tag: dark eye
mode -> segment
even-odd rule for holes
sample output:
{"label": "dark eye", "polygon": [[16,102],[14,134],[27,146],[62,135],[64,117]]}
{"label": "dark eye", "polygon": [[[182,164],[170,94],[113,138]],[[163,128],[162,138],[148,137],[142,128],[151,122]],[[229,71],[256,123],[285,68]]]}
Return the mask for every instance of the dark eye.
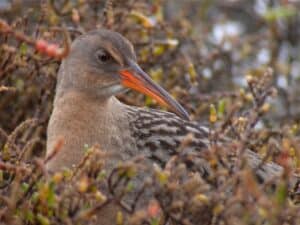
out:
{"label": "dark eye", "polygon": [[109,53],[102,49],[101,49],[97,51],[96,55],[98,60],[102,63],[106,63],[112,59],[112,58]]}

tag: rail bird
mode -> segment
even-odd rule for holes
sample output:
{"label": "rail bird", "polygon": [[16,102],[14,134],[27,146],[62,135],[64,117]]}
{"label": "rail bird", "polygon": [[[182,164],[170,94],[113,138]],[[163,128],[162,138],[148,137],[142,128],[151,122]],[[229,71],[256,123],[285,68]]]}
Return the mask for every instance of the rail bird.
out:
{"label": "rail bird", "polygon": [[[113,153],[114,157],[110,162],[110,166],[116,165],[117,161],[124,161],[141,154],[145,156],[149,161],[163,166],[177,151],[182,142],[188,134],[192,133],[192,139],[186,147],[190,151],[200,152],[208,149],[209,145],[208,136],[210,132],[207,128],[189,120],[189,116],[185,109],[161,87],[152,81],[150,77],[139,67],[132,44],[119,33],[103,29],[98,29],[80,36],[72,43],[69,55],[63,60],[59,70],[53,110],[48,126],[47,137],[47,155],[51,154],[58,140],[63,138],[63,143],[60,150],[47,165],[48,171],[57,171],[64,168],[71,168],[79,163],[85,154],[84,146],[98,145],[101,150]],[[155,99],[161,104],[169,108],[171,112],[129,106],[121,102],[114,96],[128,88],[136,90]],[[262,179],[278,175],[282,172],[282,168],[274,163],[269,163],[256,170],[257,175]],[[255,168],[260,162],[259,157],[248,149],[246,155],[250,165]],[[210,173],[208,164],[203,159],[203,166],[200,170],[202,175],[205,176]]]}

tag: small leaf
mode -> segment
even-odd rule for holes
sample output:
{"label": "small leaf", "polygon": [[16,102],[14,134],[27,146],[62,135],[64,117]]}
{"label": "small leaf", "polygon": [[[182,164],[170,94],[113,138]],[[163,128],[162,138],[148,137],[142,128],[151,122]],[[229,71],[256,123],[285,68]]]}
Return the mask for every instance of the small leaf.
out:
{"label": "small leaf", "polygon": [[90,148],[90,147],[86,142],[83,147],[84,147],[84,150],[85,152],[89,150]]}
{"label": "small leaf", "polygon": [[150,224],[153,225],[159,225],[160,223],[160,222],[159,218],[152,218]]}
{"label": "small leaf", "polygon": [[222,213],[224,209],[224,205],[220,204],[217,204],[213,209],[213,214],[216,215],[220,215],[221,213],[221,211]]}
{"label": "small leaf", "polygon": [[169,38],[166,40],[166,44],[172,48],[177,47],[179,43],[179,40],[177,39]]}
{"label": "small leaf", "polygon": [[34,222],[34,214],[31,210],[27,209],[24,214],[25,218],[26,221],[32,223]]}
{"label": "small leaf", "polygon": [[64,177],[62,172],[58,172],[54,174],[52,178],[54,182],[54,183],[58,184],[59,183],[63,180]]}
{"label": "small leaf", "polygon": [[208,204],[209,203],[209,199],[206,195],[202,194],[198,194],[195,196],[195,200],[201,202],[205,204]]}
{"label": "small leaf", "polygon": [[133,191],[134,190],[134,186],[135,187],[133,182],[129,182],[126,187],[126,191],[129,192]]}
{"label": "small leaf", "polygon": [[19,50],[20,50],[21,55],[25,55],[27,52],[28,48],[27,44],[23,42],[20,46]]}
{"label": "small leaf", "polygon": [[188,70],[190,77],[191,81],[193,84],[197,84],[197,79],[196,81],[197,75],[197,73],[193,63],[191,62],[189,62],[188,65]]}
{"label": "small leaf", "polygon": [[98,202],[103,202],[107,200],[107,198],[103,193],[98,190],[95,192],[95,196],[96,200],[100,201]]}
{"label": "small leaf", "polygon": [[267,113],[270,109],[271,107],[269,103],[264,103],[261,107],[261,109],[260,109],[262,113]]}
{"label": "small leaf", "polygon": [[16,82],[15,85],[16,89],[20,91],[23,91],[24,89],[24,85],[25,87],[24,81],[22,79],[18,79],[14,82]]}
{"label": "small leaf", "polygon": [[277,188],[276,194],[276,198],[277,202],[279,205],[283,205],[287,199],[288,195],[288,191],[287,187],[285,183],[280,183]]}
{"label": "small leaf", "polygon": [[259,207],[258,210],[259,215],[264,218],[267,218],[268,214],[268,212],[265,208]]}
{"label": "small leaf", "polygon": [[163,71],[161,67],[158,67],[160,68],[150,70],[150,72],[149,72],[151,77],[154,81],[159,82],[162,80],[163,75]]}
{"label": "small leaf", "polygon": [[89,182],[87,177],[85,176],[83,177],[78,181],[77,185],[78,191],[82,193],[86,192],[89,186]]}
{"label": "small leaf", "polygon": [[157,101],[148,96],[145,96],[145,104],[146,106],[150,106],[155,102]]}
{"label": "small leaf", "polygon": [[106,178],[107,176],[107,172],[104,170],[100,170],[102,171],[98,174],[97,179],[97,181],[100,181]]}
{"label": "small leaf", "polygon": [[21,184],[21,188],[23,192],[26,192],[27,191],[29,186],[28,183],[24,182]]}
{"label": "small leaf", "polygon": [[41,214],[37,214],[37,216],[36,217],[38,222],[42,225],[50,225],[50,223],[49,219]]}
{"label": "small leaf", "polygon": [[124,221],[123,215],[124,214],[120,211],[117,212],[116,220],[116,224],[118,225],[122,225]]}
{"label": "small leaf", "polygon": [[134,166],[130,166],[126,171],[126,175],[128,178],[132,178],[136,176],[137,172],[136,167]]}
{"label": "small leaf", "polygon": [[222,118],[224,115],[225,111],[226,101],[223,99],[221,99],[218,103],[218,117]]}
{"label": "small leaf", "polygon": [[157,22],[155,18],[153,17],[148,17],[141,13],[136,11],[132,11],[130,14],[132,18],[136,19],[136,21],[142,25],[144,27],[150,29],[148,28],[153,28],[156,24]]}
{"label": "small leaf", "polygon": [[153,54],[154,56],[158,56],[162,55],[165,51],[165,46],[163,45],[158,45],[154,46],[153,50]]}
{"label": "small leaf", "polygon": [[156,177],[161,185],[163,185],[167,183],[169,178],[169,173],[163,171],[158,167],[155,168],[155,173]]}
{"label": "small leaf", "polygon": [[209,119],[211,123],[215,123],[217,120],[217,112],[215,107],[212,103],[210,106],[210,114]]}

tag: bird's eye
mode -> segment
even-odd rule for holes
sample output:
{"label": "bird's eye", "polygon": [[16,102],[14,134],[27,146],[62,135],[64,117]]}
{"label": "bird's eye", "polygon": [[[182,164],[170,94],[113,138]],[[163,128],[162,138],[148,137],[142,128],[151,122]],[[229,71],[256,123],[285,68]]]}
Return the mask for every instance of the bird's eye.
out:
{"label": "bird's eye", "polygon": [[112,59],[112,58],[109,53],[102,49],[101,49],[97,51],[96,55],[98,60],[102,63],[106,63]]}

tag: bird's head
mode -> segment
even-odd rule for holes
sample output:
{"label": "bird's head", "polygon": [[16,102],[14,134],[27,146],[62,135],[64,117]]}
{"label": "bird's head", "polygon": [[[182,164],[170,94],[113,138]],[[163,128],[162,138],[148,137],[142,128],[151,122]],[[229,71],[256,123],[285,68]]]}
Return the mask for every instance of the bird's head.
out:
{"label": "bird's head", "polygon": [[180,117],[188,120],[188,114],[180,104],[175,100],[160,86],[153,81],[139,66],[136,61],[136,56],[132,44],[123,36],[116,32],[103,29],[99,29],[90,32],[79,37],[72,43],[70,53],[63,61],[58,79],[58,85],[65,89],[74,88],[78,91],[89,93],[93,95],[106,98],[114,95],[127,88],[133,89],[153,98],[158,101],[161,105],[166,106]]}

